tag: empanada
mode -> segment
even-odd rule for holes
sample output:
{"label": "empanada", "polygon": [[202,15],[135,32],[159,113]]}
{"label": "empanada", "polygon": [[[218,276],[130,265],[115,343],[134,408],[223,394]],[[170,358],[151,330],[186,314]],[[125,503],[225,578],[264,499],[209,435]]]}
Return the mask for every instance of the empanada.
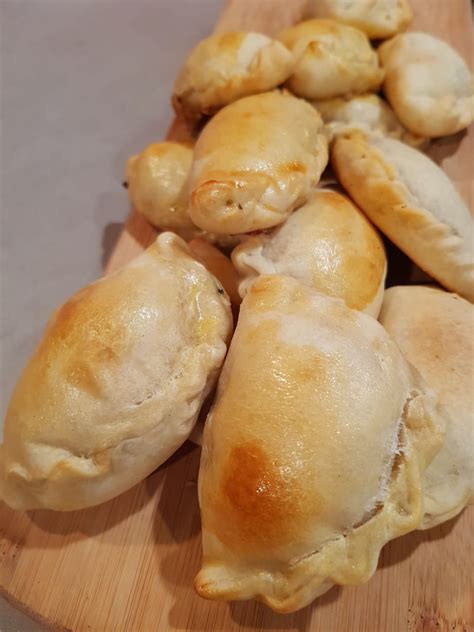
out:
{"label": "empanada", "polygon": [[143,215],[152,225],[161,230],[169,230],[175,232],[185,239],[201,238],[226,250],[233,248],[242,240],[237,236],[212,234],[202,230],[193,223],[189,214],[189,193],[188,180],[192,163],[193,151],[191,147],[181,143],[167,141],[150,144],[139,154],[133,156],[127,161],[126,180],[129,196],[133,208]]}
{"label": "empanada", "polygon": [[345,195],[329,189],[318,189],[306,204],[298,209],[281,225],[268,232],[251,236],[233,251],[232,260],[241,278],[239,289],[242,297],[258,276],[265,274],[280,274],[290,276],[319,291],[344,300],[349,307],[363,311],[377,317],[382,303],[386,270],[386,259],[383,244],[376,230],[365,217]]}
{"label": "empanada", "polygon": [[188,213],[189,201],[189,193],[186,188],[186,184],[192,163],[193,152],[191,147],[180,143],[166,141],[152,144],[148,146],[139,154],[133,156],[127,161],[126,177],[128,192],[131,203],[136,210],[145,216],[152,225],[162,230],[171,230],[177,232],[187,240],[201,231],[194,225]]}
{"label": "empanada", "polygon": [[331,18],[358,28],[367,34],[370,39],[381,39],[391,37],[406,28],[412,18],[412,14],[408,0],[309,0],[307,11],[308,16],[319,18]]}
{"label": "empanada", "polygon": [[294,209],[303,204],[315,189],[328,160],[327,140],[322,132],[323,124],[320,116],[310,104],[287,93],[275,91],[242,99],[224,108],[207,124],[196,143],[190,182],[191,198],[190,215],[195,224],[205,230],[219,234],[238,234],[271,227],[282,223]]}
{"label": "empanada", "polygon": [[364,93],[370,91],[377,91],[383,79],[383,72],[379,65],[377,55],[365,34],[359,30],[332,20],[315,20],[306,21],[286,29],[279,35],[279,39],[293,52],[297,63],[287,82],[288,88],[298,96],[311,100],[319,100]]}
{"label": "empanada", "polygon": [[379,49],[379,58],[386,74],[383,86],[383,91],[398,117],[405,127],[415,134],[428,137],[438,137],[455,133],[467,127],[474,120],[474,80],[464,60],[446,43],[426,33],[404,33],[383,44]]}
{"label": "empanada", "polygon": [[185,243],[173,233],[163,233],[148,250],[116,273],[82,289],[53,314],[42,340],[20,377],[9,405],[4,428],[4,443],[0,450],[0,498],[15,509],[49,508],[59,510],[72,510],[95,505],[116,496],[141,481],[173,453],[190,435],[204,399],[215,383],[232,329],[232,317],[227,296],[214,277],[194,259]]}
{"label": "empanada", "polygon": [[398,139],[411,145],[416,146],[426,143],[426,139],[412,134],[402,126],[388,104],[376,94],[367,94],[346,99],[340,98],[311,102],[321,115],[325,124],[325,129],[328,134],[329,140],[333,140],[335,135],[357,129],[370,133],[377,133]]}
{"label": "empanada", "polygon": [[375,570],[380,549],[388,541],[419,526],[422,506],[421,475],[441,444],[444,421],[436,405],[434,395],[411,370],[393,341],[375,319],[349,308],[342,301],[321,294],[286,276],[263,276],[253,284],[242,303],[238,325],[219,382],[216,403],[205,424],[199,481],[199,490],[203,535],[203,563],[194,585],[201,596],[214,599],[260,599],[277,611],[286,612],[303,607],[334,584],[357,584],[368,580]]}
{"label": "empanada", "polygon": [[270,90],[276,87],[287,79],[294,66],[294,58],[285,46],[263,34],[251,32],[227,32],[214,34],[198,43],[188,56],[176,80],[172,99],[175,110],[184,114],[191,123],[203,115],[212,115],[220,108],[240,98]]}
{"label": "empanada", "polygon": [[240,305],[241,299],[238,290],[238,275],[230,259],[218,249],[206,240],[202,238],[197,238],[190,241],[188,244],[195,257],[202,262],[205,266],[220,282],[227,293],[233,305]]}
{"label": "empanada", "polygon": [[338,136],[332,146],[331,161],[340,182],[369,219],[423,270],[447,288],[474,302],[474,278],[473,221],[469,211],[449,178],[435,163],[422,153],[396,140],[379,136],[354,132],[346,135]]}
{"label": "empanada", "polygon": [[424,494],[424,517],[420,528],[426,529],[448,520],[461,511],[466,504],[474,501],[474,307],[456,294],[451,294],[438,289],[420,286],[397,286],[386,291],[380,317],[380,321],[395,341],[404,355],[418,371],[438,396],[440,404],[446,409],[448,415],[445,440],[440,450],[426,470],[423,478]]}

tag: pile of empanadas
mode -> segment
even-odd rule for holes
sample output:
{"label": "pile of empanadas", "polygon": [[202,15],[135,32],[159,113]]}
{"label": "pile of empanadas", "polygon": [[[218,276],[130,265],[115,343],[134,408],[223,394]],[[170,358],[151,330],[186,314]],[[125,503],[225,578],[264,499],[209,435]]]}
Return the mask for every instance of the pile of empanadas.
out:
{"label": "pile of empanadas", "polygon": [[[128,161],[126,177],[132,206],[162,231],[152,246],[121,270],[79,291],[52,315],[40,344],[19,379],[8,409],[0,455],[0,497],[14,509],[74,510],[104,502],[143,480],[191,436],[200,435],[198,418],[205,399],[214,399],[204,426],[199,487],[203,537],[203,563],[194,585],[201,596],[219,599],[259,599],[282,613],[301,608],[335,584],[358,584],[371,578],[384,543],[411,530],[428,528],[456,515],[474,498],[473,409],[474,365],[474,235],[471,215],[452,182],[421,150],[433,138],[462,131],[474,118],[473,81],[464,61],[445,43],[425,33],[402,33],[412,17],[407,0],[312,0],[308,20],[272,37],[258,33],[218,33],[193,48],[176,81],[172,104],[190,128],[190,143],[155,142]],[[381,233],[431,277],[433,285],[385,287],[388,261]],[[389,38],[376,49],[370,40]]]}

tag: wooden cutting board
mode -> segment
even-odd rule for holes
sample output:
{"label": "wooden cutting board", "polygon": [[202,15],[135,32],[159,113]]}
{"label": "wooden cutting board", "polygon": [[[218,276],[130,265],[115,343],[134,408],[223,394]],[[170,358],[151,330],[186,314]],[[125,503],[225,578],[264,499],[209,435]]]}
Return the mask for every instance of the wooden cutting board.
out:
{"label": "wooden cutting board", "polygon": [[[278,615],[256,602],[219,603],[202,600],[193,593],[192,583],[200,562],[200,524],[196,488],[200,450],[188,442],[163,466],[141,484],[106,504],[84,511],[61,513],[45,511],[15,512],[0,504],[0,592],[10,601],[54,629],[99,632],[223,631],[248,630],[319,632],[362,632],[463,631],[474,630],[472,587],[474,507],[468,508],[456,519],[427,532],[416,532],[392,542],[383,549],[377,572],[366,586],[335,588],[303,610],[290,615]],[[473,41],[469,0],[411,0],[416,15],[411,29],[428,31],[450,42],[467,59],[472,59]],[[251,29],[272,33],[300,18],[304,0],[234,0],[228,3],[216,28],[220,30]],[[437,142],[431,153],[450,175],[472,209],[473,187],[472,180],[473,131]],[[124,264],[150,243],[156,233],[145,221],[132,212],[106,271],[111,271]],[[175,122],[168,137],[177,138],[183,135],[183,127]]]}

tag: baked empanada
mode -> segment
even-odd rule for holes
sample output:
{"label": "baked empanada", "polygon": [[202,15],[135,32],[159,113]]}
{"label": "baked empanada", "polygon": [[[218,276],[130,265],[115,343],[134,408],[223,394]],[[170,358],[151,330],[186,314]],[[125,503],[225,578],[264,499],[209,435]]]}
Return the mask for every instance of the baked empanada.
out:
{"label": "baked empanada", "polygon": [[405,127],[415,134],[428,137],[438,137],[455,133],[467,127],[474,120],[474,80],[464,60],[446,43],[426,33],[404,33],[383,44],[379,49],[379,58],[386,74],[383,86],[383,91],[398,117]]}
{"label": "baked empanada", "polygon": [[444,444],[426,470],[423,478],[424,496],[424,516],[420,528],[426,529],[450,519],[462,510],[465,505],[474,500],[474,307],[459,296],[434,288],[419,286],[391,287],[385,294],[380,320],[406,357],[438,395],[439,401],[448,414]]}
{"label": "baked empanada", "polygon": [[370,39],[381,39],[391,37],[397,33],[404,30],[412,19],[412,14],[408,0],[309,0],[307,11],[308,16],[319,18],[331,18],[358,28],[367,34]]}
{"label": "baked empanada", "polygon": [[319,100],[364,93],[370,91],[377,91],[383,79],[383,72],[379,65],[377,54],[371,46],[367,37],[362,31],[331,20],[315,20],[306,21],[286,29],[278,37],[294,54],[296,65],[286,84],[291,91],[301,97],[312,100]]}
{"label": "baked empanada", "polygon": [[215,276],[222,285],[229,297],[233,305],[240,305],[241,299],[238,290],[238,275],[230,259],[218,249],[205,239],[201,238],[197,238],[190,241],[188,244],[195,257],[202,262],[211,274]]}
{"label": "baked empanada", "polygon": [[366,94],[347,99],[339,98],[311,102],[321,115],[325,124],[325,129],[328,134],[329,140],[333,140],[335,135],[354,130],[361,130],[368,133],[377,133],[398,139],[411,145],[416,146],[426,143],[426,139],[412,134],[403,127],[387,103],[376,94]]}
{"label": "baked empanada", "polygon": [[15,509],[49,508],[59,510],[72,510],[94,505],[116,496],[142,480],[171,455],[190,435],[204,399],[215,383],[232,329],[232,317],[227,296],[214,277],[194,259],[185,243],[175,235],[164,232],[148,250],[116,273],[82,289],[53,314],[42,340],[19,379],[8,408],[4,430],[4,444],[0,448],[0,498]]}
{"label": "baked empanada", "polygon": [[308,103],[289,94],[275,91],[242,99],[224,108],[207,124],[196,143],[190,180],[191,198],[190,215],[195,224],[207,231],[228,234],[245,233],[274,226],[283,222],[293,210],[305,202],[316,187],[328,160],[327,140],[322,132],[323,124],[320,116]]}
{"label": "baked empanada", "polygon": [[185,118],[192,122],[204,115],[214,114],[220,108],[240,98],[270,90],[282,83],[288,78],[294,65],[293,55],[278,41],[274,40],[263,34],[251,32],[226,32],[214,34],[198,43],[188,56],[176,80],[173,92],[173,104],[176,111],[184,114]]}
{"label": "baked empanada", "polygon": [[421,152],[396,140],[379,136],[353,132],[336,138],[332,146],[331,161],[340,182],[369,219],[423,270],[447,288],[457,292],[472,302],[474,301],[474,278],[473,221],[469,211],[449,178],[437,165]]}
{"label": "baked empanada", "polygon": [[203,563],[195,582],[197,592],[208,599],[260,599],[277,611],[286,612],[301,608],[334,584],[357,584],[368,580],[375,571],[380,548],[391,539],[418,527],[421,518],[422,504],[421,477],[426,466],[441,445],[444,419],[435,404],[436,398],[413,373],[393,341],[375,319],[347,307],[344,302],[319,293],[288,277],[264,276],[253,284],[243,301],[237,327],[219,382],[216,403],[205,424],[199,481],[199,490],[203,535]]}
{"label": "baked empanada", "polygon": [[140,154],[132,156],[127,162],[126,177],[128,192],[131,203],[136,210],[145,216],[152,225],[162,230],[171,230],[177,232],[183,237],[187,239],[201,232],[193,223],[188,213],[189,201],[189,192],[185,189],[191,167],[193,152],[191,147],[179,143],[166,141],[152,144],[145,148]]}
{"label": "baked empanada", "polygon": [[166,141],[151,144],[139,154],[131,157],[127,162],[126,179],[129,196],[132,206],[145,217],[152,225],[161,230],[169,230],[175,232],[185,239],[201,238],[226,250],[230,250],[242,240],[237,236],[212,234],[202,230],[193,223],[189,214],[189,193],[188,180],[192,162],[193,150],[188,145]]}
{"label": "baked empanada", "polygon": [[258,276],[265,274],[277,274],[290,276],[319,291],[344,300],[349,307],[363,311],[377,317],[382,303],[386,270],[386,259],[383,244],[376,230],[365,217],[346,196],[330,189],[318,189],[306,204],[299,208],[281,225],[269,232],[261,233],[250,237],[233,251],[232,260],[241,278],[239,289],[242,298]]}

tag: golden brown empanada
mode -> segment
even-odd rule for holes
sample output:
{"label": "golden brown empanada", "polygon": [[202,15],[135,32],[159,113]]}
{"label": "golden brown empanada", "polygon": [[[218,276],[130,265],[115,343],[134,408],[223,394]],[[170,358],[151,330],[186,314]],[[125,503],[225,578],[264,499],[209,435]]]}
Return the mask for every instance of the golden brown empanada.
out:
{"label": "golden brown empanada", "polygon": [[173,104],[177,113],[182,112],[187,120],[193,122],[201,116],[214,114],[218,109],[240,98],[270,90],[276,87],[287,79],[294,65],[293,56],[283,44],[261,33],[247,32],[227,32],[214,34],[198,43],[188,56],[176,80],[173,92]]}
{"label": "golden brown empanada", "polygon": [[70,510],[96,505],[122,493],[146,477],[173,453],[190,435],[205,397],[213,387],[226,352],[226,345],[232,330],[232,317],[227,296],[214,277],[194,259],[185,243],[173,233],[163,233],[148,250],[116,273],[82,289],[53,314],[42,340],[20,377],[9,405],[4,428],[4,443],[0,450],[0,498],[15,509],[44,508]]}
{"label": "golden brown empanada", "polygon": [[166,141],[150,144],[139,154],[133,156],[127,161],[126,178],[130,202],[136,210],[145,216],[152,225],[162,230],[171,230],[177,232],[185,238],[190,238],[201,231],[193,223],[188,212],[189,192],[185,189],[192,162],[193,151],[191,147],[180,143]]}
{"label": "golden brown empanada", "polygon": [[233,251],[232,260],[241,278],[239,289],[242,298],[258,276],[265,274],[278,274],[294,277],[310,287],[334,297],[343,299],[349,307],[363,311],[377,318],[382,303],[386,270],[386,259],[383,244],[376,230],[354,204],[345,195],[329,189],[318,189],[305,205],[296,210],[284,223],[271,231],[251,236]]}
{"label": "golden brown empanada", "polygon": [[369,219],[423,270],[446,287],[457,292],[472,302],[474,301],[474,254],[473,245],[474,225],[469,211],[448,176],[431,160],[421,152],[396,140],[379,136],[354,132],[337,137],[332,147],[331,161],[340,182]]}
{"label": "golden brown empanada", "polygon": [[212,234],[202,230],[193,223],[189,214],[189,189],[187,185],[192,162],[193,150],[189,145],[166,141],[149,145],[139,154],[131,157],[127,162],[126,179],[129,196],[132,206],[145,217],[152,225],[161,230],[169,230],[175,232],[185,239],[201,238],[226,250],[233,248],[242,240],[237,236]]}
{"label": "golden brown empanada", "polygon": [[296,60],[296,65],[286,85],[295,94],[310,100],[321,100],[364,93],[370,91],[377,91],[383,79],[383,72],[379,65],[377,55],[365,34],[359,30],[332,20],[319,20],[315,19],[303,22],[286,29],[279,35],[279,39],[292,51]]}
{"label": "golden brown empanada", "polygon": [[322,131],[323,123],[318,113],[308,103],[289,94],[275,91],[242,99],[222,109],[205,127],[196,144],[190,182],[191,198],[190,215],[195,224],[204,230],[219,234],[238,234],[271,227],[282,223],[294,209],[304,203],[315,189],[328,160],[327,141]]}
{"label": "golden brown empanada", "polygon": [[243,299],[238,325],[219,382],[216,403],[205,424],[199,483],[203,536],[203,563],[194,585],[201,596],[214,599],[260,599],[277,611],[288,612],[303,607],[334,584],[357,584],[368,580],[375,570],[380,549],[389,540],[418,527],[422,516],[422,473],[440,446],[444,421],[435,403],[435,396],[412,371],[393,341],[375,319],[349,308],[342,301],[320,294],[287,276],[261,276]]}

